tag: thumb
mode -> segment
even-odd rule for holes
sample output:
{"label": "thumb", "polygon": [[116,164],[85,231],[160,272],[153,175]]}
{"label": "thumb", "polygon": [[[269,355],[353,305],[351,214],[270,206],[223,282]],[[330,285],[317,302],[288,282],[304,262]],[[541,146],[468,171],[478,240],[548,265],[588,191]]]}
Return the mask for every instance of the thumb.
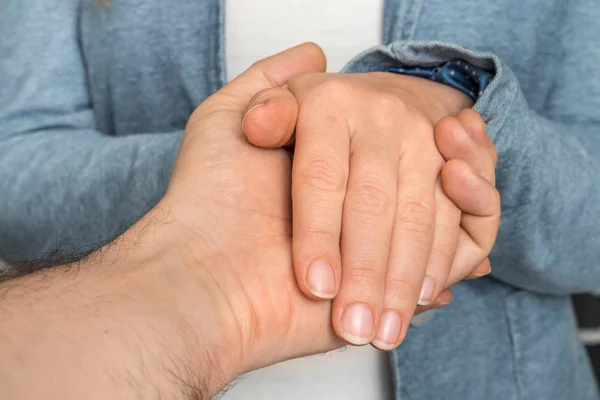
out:
{"label": "thumb", "polygon": [[293,141],[299,107],[295,97],[286,87],[278,87],[263,90],[255,95],[250,101],[247,106],[247,110],[242,123],[242,129],[249,142],[256,146],[264,148],[278,148],[284,146],[291,145]]}
{"label": "thumb", "polygon": [[316,72],[324,72],[326,67],[325,55],[320,47],[313,43],[304,43],[257,62],[204,102],[207,106],[214,107],[232,109],[240,113],[240,119],[243,114],[250,99],[257,93],[265,89],[280,87],[287,83],[289,79],[302,74]]}

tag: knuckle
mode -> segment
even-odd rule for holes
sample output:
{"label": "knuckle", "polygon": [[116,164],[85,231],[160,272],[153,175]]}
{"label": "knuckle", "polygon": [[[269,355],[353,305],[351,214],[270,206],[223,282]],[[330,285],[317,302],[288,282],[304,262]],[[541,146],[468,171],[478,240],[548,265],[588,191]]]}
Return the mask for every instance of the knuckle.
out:
{"label": "knuckle", "polygon": [[379,287],[383,281],[383,271],[377,268],[374,260],[363,260],[360,266],[356,266],[349,269],[348,270],[344,269],[344,274],[346,274],[346,279],[353,285],[357,285],[363,287],[370,287],[372,288]]}
{"label": "knuckle", "polygon": [[[301,260],[308,259],[317,255],[324,257],[330,260],[334,260],[339,258],[339,247],[340,239],[338,233],[324,229],[307,229],[300,232],[294,232],[294,239],[292,242],[292,251],[295,260]],[[294,262],[295,267],[302,264],[301,262]]]}
{"label": "knuckle", "polygon": [[346,202],[347,208],[360,214],[364,214],[376,217],[380,217],[385,215],[390,211],[392,203],[392,195],[376,184],[363,182],[357,185],[348,193]]}
{"label": "knuckle", "polygon": [[315,92],[331,95],[338,96],[347,95],[349,88],[349,83],[342,79],[337,78],[333,78],[324,80],[315,86]]}
{"label": "knuckle", "polygon": [[384,165],[392,164],[395,160],[395,154],[390,143],[390,134],[385,131],[376,131],[365,133],[364,134],[368,141],[359,145],[355,151],[352,151],[352,158],[356,161],[356,165],[360,166],[364,170],[369,169],[363,174],[366,176],[375,176],[379,177],[384,176]]}
{"label": "knuckle", "polygon": [[[443,159],[436,146],[433,132],[434,130],[434,125],[428,118],[421,114],[415,114],[415,117],[413,118],[413,122],[416,131],[420,132],[425,140],[423,140],[423,144],[431,151],[432,156],[435,154],[439,159]],[[435,151],[432,150],[435,149]]]}
{"label": "knuckle", "polygon": [[330,158],[322,157],[313,157],[308,163],[306,167],[300,172],[298,177],[302,187],[312,188],[327,192],[340,192],[345,188],[347,176],[345,169]]}
{"label": "knuckle", "polygon": [[400,228],[415,233],[424,233],[429,231],[432,229],[434,222],[434,215],[433,208],[423,202],[415,201],[407,202],[399,206],[397,214],[397,223]]}
{"label": "knuckle", "polygon": [[328,244],[333,243],[339,246],[339,234],[338,234],[331,230],[315,228],[310,228],[297,235],[307,240],[308,244]]}
{"label": "knuckle", "polygon": [[392,294],[392,298],[397,298],[412,299],[415,303],[418,299],[420,288],[418,285],[410,283],[405,279],[399,276],[395,276],[392,274],[386,277],[385,288],[385,292]]}
{"label": "knuckle", "polygon": [[462,211],[458,208],[454,206],[451,206],[453,207],[436,208],[436,212],[437,216],[435,217],[442,219],[442,218],[449,221],[455,221],[458,223],[460,222],[462,215]]}
{"label": "knuckle", "polygon": [[281,83],[277,81],[277,79],[272,75],[272,71],[269,71],[267,64],[265,60],[260,60],[253,63],[249,69],[249,71],[253,71],[261,79],[263,79],[265,83],[269,85],[269,87],[277,87],[281,86]]}
{"label": "knuckle", "polygon": [[315,96],[315,100],[324,107],[332,109],[338,109],[348,102],[351,97],[352,92],[351,83],[345,80],[338,78],[329,79],[323,80],[315,85],[312,90],[312,95]]}
{"label": "knuckle", "polygon": [[430,262],[436,259],[437,263],[436,265],[438,269],[449,270],[451,266],[451,263],[454,257],[456,248],[451,248],[446,245],[439,243],[433,243],[431,249]]}
{"label": "knuckle", "polygon": [[392,93],[379,93],[375,98],[373,102],[374,107],[378,114],[385,115],[392,115],[397,116],[406,114],[408,110],[408,107],[405,101],[398,96]]}
{"label": "knuckle", "polygon": [[290,78],[288,81],[288,85],[289,89],[293,92],[297,89],[301,88],[308,87],[312,88],[315,82],[320,81],[322,73],[309,72]]}
{"label": "knuckle", "polygon": [[262,60],[257,60],[252,63],[248,69],[249,70],[263,69],[262,68],[264,61]]}

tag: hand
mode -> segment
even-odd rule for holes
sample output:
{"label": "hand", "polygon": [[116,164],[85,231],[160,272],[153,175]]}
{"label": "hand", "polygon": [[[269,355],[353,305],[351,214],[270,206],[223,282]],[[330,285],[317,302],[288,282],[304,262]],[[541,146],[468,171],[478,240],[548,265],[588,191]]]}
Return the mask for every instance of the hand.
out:
{"label": "hand", "polygon": [[[437,122],[434,128],[434,134],[438,149],[447,162],[442,169],[441,178],[442,187],[445,193],[462,212],[461,224],[464,228],[461,234],[468,233],[471,239],[461,235],[458,250],[464,251],[465,255],[456,255],[446,284],[446,288],[464,279],[473,279],[488,275],[491,271],[490,260],[486,257],[469,274],[469,268],[457,263],[457,259],[473,260],[468,262],[467,266],[478,262],[487,242],[494,243],[497,233],[500,214],[500,200],[498,190],[490,190],[490,184],[495,185],[495,167],[498,157],[493,143],[487,135],[485,123],[478,113],[470,109],[465,109],[456,117],[446,117]],[[441,293],[436,302],[428,306],[418,306],[415,314],[445,305],[452,299],[447,288]]]}
{"label": "hand", "polygon": [[[451,88],[424,79],[381,73],[367,74],[311,74],[291,80],[287,88],[273,88],[257,93],[248,105],[244,121],[244,131],[251,143],[263,147],[279,147],[295,141],[293,174],[294,264],[297,280],[304,293],[311,298],[335,298],[332,319],[337,334],[350,343],[359,345],[371,342],[379,348],[388,350],[397,346],[403,339],[417,304],[431,305],[444,288],[472,274],[483,274],[490,269],[485,260],[494,243],[500,212],[498,197],[492,183],[475,185],[475,175],[465,175],[464,164],[452,164],[443,175],[447,186],[476,188],[480,205],[474,218],[461,217],[461,212],[444,192],[439,177],[445,162],[434,141],[433,124],[445,116],[454,115],[471,104],[467,97]],[[473,198],[454,197],[459,207],[470,213]],[[495,162],[478,163],[492,178]],[[456,121],[473,119],[477,113],[464,111]],[[480,148],[469,148],[473,152],[486,156],[487,152]],[[440,131],[444,131],[451,120],[441,121]],[[461,220],[479,222],[460,225]]]}
{"label": "hand", "polygon": [[43,397],[64,399],[95,398],[209,398],[241,373],[289,358],[326,351],[341,346],[330,327],[330,302],[313,302],[302,295],[295,281],[291,262],[290,159],[284,150],[259,150],[248,143],[241,131],[243,112],[252,94],[262,89],[281,85],[297,74],[324,71],[325,59],[318,46],[307,44],[263,60],[200,105],[189,120],[167,193],[157,206],[117,240],[81,262],[49,270],[0,284],[0,322],[3,338],[0,342],[0,397],[18,399]]}
{"label": "hand", "polygon": [[468,266],[480,262],[482,253],[488,255],[496,239],[500,218],[500,197],[498,191],[494,189],[495,183],[495,168],[498,158],[497,152],[491,139],[487,136],[485,123],[479,114],[473,110],[467,109],[460,112],[457,118],[449,117],[444,118],[435,125],[434,134],[438,150],[447,162],[442,169],[441,177],[442,187],[445,193],[462,211],[461,220],[462,229],[459,244],[447,283],[449,285],[455,284],[465,278],[477,278],[489,274],[492,270],[487,256],[467,277],[458,261],[463,259]]}
{"label": "hand", "polygon": [[158,207],[169,210],[174,222],[172,236],[179,238],[177,248],[190,259],[187,265],[205,265],[195,272],[206,282],[207,277],[218,303],[226,309],[219,314],[226,317],[219,324],[228,335],[223,341],[227,354],[220,361],[231,365],[222,367],[228,372],[225,382],[244,372],[286,359],[326,351],[341,346],[329,324],[330,302],[313,302],[302,295],[294,279],[291,255],[291,161],[285,150],[262,150],[249,144],[241,131],[245,107],[253,94],[263,89],[284,85],[289,78],[305,73],[323,71],[326,65],[322,51],[316,45],[308,44],[287,51],[258,63],[198,107],[188,122],[168,190]]}

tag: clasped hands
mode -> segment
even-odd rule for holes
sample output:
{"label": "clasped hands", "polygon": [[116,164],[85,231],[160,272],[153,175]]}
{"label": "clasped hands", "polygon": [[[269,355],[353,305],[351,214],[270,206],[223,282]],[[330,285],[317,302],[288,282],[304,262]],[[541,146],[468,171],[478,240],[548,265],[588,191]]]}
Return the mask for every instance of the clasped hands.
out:
{"label": "clasped hands", "polygon": [[[209,398],[242,373],[290,358],[327,351],[346,344],[371,344],[386,351],[401,344],[414,313],[444,305],[453,299],[447,288],[460,281],[490,272],[488,257],[499,225],[500,202],[494,186],[495,149],[469,99],[454,89],[422,79],[383,73],[325,74],[325,57],[316,44],[305,44],[260,61],[205,101],[191,114],[166,194],[153,209],[115,241],[78,262],[0,283],[0,319],[4,339],[0,341],[2,397],[11,398],[81,398],[93,395],[99,398]],[[294,145],[293,161],[284,147]]]}
{"label": "clasped hands", "polygon": [[417,305],[435,307],[449,302],[452,297],[446,288],[465,278],[485,275],[491,269],[486,257],[494,242],[499,220],[499,199],[494,187],[495,150],[485,133],[485,125],[477,113],[469,109],[471,101],[467,96],[449,87],[422,79],[385,73],[355,74],[330,74],[315,72],[290,78],[285,87],[266,88],[249,101],[242,128],[250,142],[259,147],[274,148],[295,144],[292,171],[293,261],[297,281],[304,294],[313,299],[333,299],[332,323],[338,336],[351,344],[362,345],[370,343],[383,350],[393,349],[401,342]]}
{"label": "clasped hands", "polygon": [[[189,120],[167,194],[161,203],[169,205],[175,219],[204,239],[202,245],[187,246],[188,251],[217,284],[213,289],[228,309],[226,325],[235,327],[234,341],[244,357],[238,364],[241,372],[288,358],[323,351],[340,345],[331,332],[350,344],[371,344],[390,351],[401,343],[414,312],[447,304],[453,298],[447,288],[463,279],[485,275],[491,270],[487,257],[493,245],[499,224],[500,204],[493,178],[497,155],[478,114],[468,109],[472,104],[469,98],[454,89],[427,80],[384,73],[354,74],[326,74],[324,53],[314,44],[304,44],[259,62],[200,105]],[[280,148],[294,143],[292,172],[289,154]],[[221,260],[220,265],[206,265],[206,260]],[[333,330],[322,322],[330,316]]]}

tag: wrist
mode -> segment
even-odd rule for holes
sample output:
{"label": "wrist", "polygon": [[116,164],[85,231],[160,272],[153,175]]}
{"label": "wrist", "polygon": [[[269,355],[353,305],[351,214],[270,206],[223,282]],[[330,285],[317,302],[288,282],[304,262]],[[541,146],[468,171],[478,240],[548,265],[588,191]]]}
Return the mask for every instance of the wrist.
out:
{"label": "wrist", "polygon": [[177,375],[178,379],[172,380],[172,390],[189,389],[196,387],[208,396],[213,396],[242,372],[240,353],[240,336],[236,318],[222,285],[224,281],[218,275],[220,268],[208,268],[214,265],[226,265],[220,254],[199,242],[197,232],[189,232],[187,227],[171,219],[170,214],[160,204],[121,237],[116,243],[135,243],[123,258],[122,246],[117,245],[108,251],[112,254],[119,253],[118,264],[132,273],[133,279],[140,285],[139,294],[141,303],[150,305],[149,313],[163,329],[160,335],[167,342],[158,345],[167,350],[164,356],[175,363],[167,373]]}
{"label": "wrist", "polygon": [[[330,350],[340,346],[331,328],[330,321],[330,302],[315,302],[305,297],[298,288],[291,263],[291,243],[286,231],[281,231],[271,216],[265,217],[252,211],[239,214],[246,218],[248,214],[255,214],[252,226],[238,225],[239,219],[223,219],[218,217],[231,212],[231,208],[222,213],[206,213],[200,203],[186,204],[173,198],[172,207],[168,207],[170,196],[168,192],[163,202],[165,208],[170,209],[173,222],[170,227],[173,247],[184,277],[191,282],[198,282],[208,299],[201,301],[192,294],[185,296],[181,309],[187,308],[189,315],[199,308],[207,308],[215,311],[211,320],[213,334],[218,328],[219,337],[213,340],[219,359],[222,382],[227,382],[244,373],[287,359]],[[254,230],[256,226],[271,226],[273,231],[256,235]],[[194,324],[203,335],[207,335],[202,319],[194,319]]]}
{"label": "wrist", "polygon": [[386,81],[396,83],[391,86],[392,90],[396,89],[401,97],[409,99],[411,104],[426,116],[429,121],[434,124],[442,118],[449,116],[455,116],[464,109],[472,107],[474,103],[466,94],[456,89],[441,83],[436,82],[416,76],[403,75],[386,72],[380,72],[379,74],[384,74]]}
{"label": "wrist", "polygon": [[472,99],[464,93],[459,90],[441,83],[424,81],[431,84],[431,92],[428,93],[429,98],[437,101],[439,104],[438,108],[440,111],[434,118],[432,122],[436,123],[441,118],[449,116],[457,116],[462,110],[473,107],[474,103]]}
{"label": "wrist", "polygon": [[[102,398],[192,397],[207,398],[218,391],[224,383],[222,355],[219,351],[218,335],[214,331],[220,321],[211,307],[199,308],[191,319],[182,304],[186,298],[213,300],[203,286],[187,284],[177,272],[177,258],[160,248],[151,249],[143,237],[139,237],[132,243],[127,233],[111,245],[74,264],[58,267],[3,283],[0,287],[0,325],[5,327],[0,344],[0,356],[5,362],[0,364],[0,396],[14,399],[46,397],[70,399],[89,397],[89,393]],[[193,324],[192,320],[202,320],[204,324]],[[63,363],[56,364],[56,360],[68,360]]]}

